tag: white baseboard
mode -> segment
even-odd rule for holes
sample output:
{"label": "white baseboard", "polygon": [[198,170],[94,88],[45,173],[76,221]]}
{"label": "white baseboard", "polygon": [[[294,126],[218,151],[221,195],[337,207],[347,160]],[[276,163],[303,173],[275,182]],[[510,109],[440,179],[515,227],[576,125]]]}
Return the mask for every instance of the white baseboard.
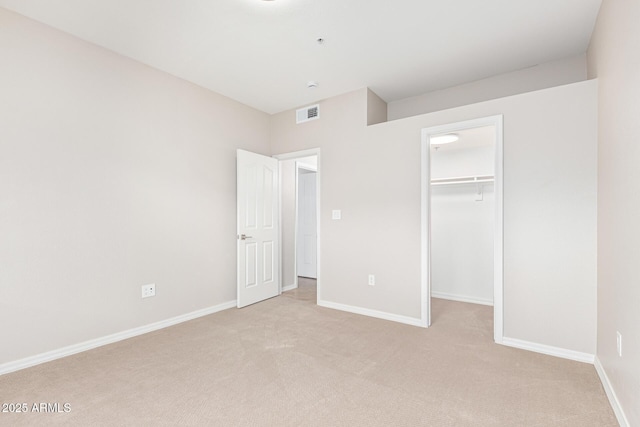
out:
{"label": "white baseboard", "polygon": [[317,304],[322,307],[334,309],[381,319],[393,321],[410,325],[424,327],[424,325],[421,319],[398,315],[390,313],[353,306],[322,300],[318,300]]}
{"label": "white baseboard", "polygon": [[595,356],[593,354],[585,353],[567,349],[540,344],[512,338],[503,337],[502,343],[500,344],[507,346],[526,350],[562,358],[581,362],[593,364]]}
{"label": "white baseboard", "polygon": [[431,296],[437,298],[456,301],[461,302],[478,304],[490,306],[493,306],[493,299],[486,299],[468,296],[459,295],[440,292],[435,291],[431,290]]}
{"label": "white baseboard", "polygon": [[142,326],[69,346],[10,362],[5,363],[0,365],[0,375],[16,371],[92,349],[109,344],[161,329],[237,306],[236,300],[214,306],[185,314],[161,321]]}
{"label": "white baseboard", "polygon": [[621,427],[630,427],[630,424],[621,406],[616,394],[606,373],[597,355],[595,358],[594,365],[602,384],[609,401],[616,416],[617,420]]}
{"label": "white baseboard", "polygon": [[285,286],[282,288],[282,292],[285,292],[290,290],[297,289],[298,287],[297,283],[296,283],[289,285]]}

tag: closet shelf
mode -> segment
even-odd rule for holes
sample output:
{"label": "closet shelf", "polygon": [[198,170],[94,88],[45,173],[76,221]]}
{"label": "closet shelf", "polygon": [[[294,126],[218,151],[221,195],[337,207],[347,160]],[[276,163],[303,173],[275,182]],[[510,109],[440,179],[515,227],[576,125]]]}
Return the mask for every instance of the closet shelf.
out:
{"label": "closet shelf", "polygon": [[431,185],[444,185],[463,184],[467,184],[486,183],[494,181],[494,175],[480,175],[478,176],[449,177],[445,178],[436,178],[431,180]]}

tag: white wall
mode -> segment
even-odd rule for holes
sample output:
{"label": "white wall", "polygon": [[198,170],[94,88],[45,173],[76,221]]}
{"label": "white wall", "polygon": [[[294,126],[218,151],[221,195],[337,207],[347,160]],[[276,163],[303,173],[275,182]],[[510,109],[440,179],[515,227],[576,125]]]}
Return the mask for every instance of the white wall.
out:
{"label": "white wall", "polygon": [[425,94],[388,103],[388,120],[394,120],[408,117],[508,96],[587,80],[586,54],[566,58],[495,76],[465,84],[431,92]]}
{"label": "white wall", "polygon": [[[490,182],[481,185],[482,201],[477,201],[476,196],[478,189],[476,184],[431,186],[431,282],[432,296],[493,305],[494,276],[493,272],[494,224],[494,186]],[[437,149],[431,147],[431,178],[439,178],[484,175],[494,175],[494,149],[493,145],[456,149],[454,144]],[[494,140],[493,132],[489,132],[490,143]]]}
{"label": "white wall", "polygon": [[[268,153],[268,115],[0,8],[0,237],[0,323],[3,327],[0,360],[2,364],[235,300],[236,278],[235,148]],[[158,296],[142,300],[140,286],[155,282]]]}
{"label": "white wall", "polygon": [[[470,176],[494,175],[495,171],[494,163],[495,151],[493,144],[481,146],[474,146],[462,149],[447,150],[446,146],[437,150],[432,147],[430,152],[431,162],[431,179]],[[492,142],[495,138],[493,135],[494,131],[490,131],[488,134]]]}
{"label": "white wall", "polygon": [[[540,344],[592,354],[595,350],[596,273],[596,82],[588,81],[494,100],[366,127],[367,89],[321,101],[322,118],[296,127],[293,110],[272,116],[270,141],[274,154],[319,147],[322,152],[321,199],[322,242],[321,251],[322,267],[321,300],[356,308],[376,311],[409,321],[420,318],[420,136],[422,128],[499,114],[504,114],[504,218],[505,336]],[[332,209],[342,209],[342,220],[331,220]],[[367,286],[367,276],[376,273],[376,286]]]}
{"label": "white wall", "polygon": [[472,185],[442,186],[432,188],[431,207],[431,276],[432,296],[462,301],[492,305],[494,285],[493,261],[494,217],[494,193],[492,184],[483,185],[483,201],[475,201],[476,187]]}
{"label": "white wall", "polygon": [[[640,2],[631,0],[603,0],[588,54],[590,77],[597,77],[599,82],[598,153],[599,163],[598,192],[598,341],[597,356],[609,381],[610,389],[618,396],[613,407],[626,413],[627,425],[640,426],[640,270],[637,265],[640,251],[640,56]],[[616,331],[622,333],[622,358],[616,354]]]}

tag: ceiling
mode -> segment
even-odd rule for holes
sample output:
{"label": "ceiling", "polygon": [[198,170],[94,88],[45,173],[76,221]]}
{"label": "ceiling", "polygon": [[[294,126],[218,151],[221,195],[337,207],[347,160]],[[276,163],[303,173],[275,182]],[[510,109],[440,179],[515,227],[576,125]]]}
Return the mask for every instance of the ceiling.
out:
{"label": "ceiling", "polygon": [[[388,102],[583,53],[587,48],[602,0],[273,0],[0,0],[0,7],[4,7],[269,113],[275,113],[367,86]],[[307,88],[307,81],[318,81],[319,87]],[[316,43],[318,38],[324,38],[324,44]]]}

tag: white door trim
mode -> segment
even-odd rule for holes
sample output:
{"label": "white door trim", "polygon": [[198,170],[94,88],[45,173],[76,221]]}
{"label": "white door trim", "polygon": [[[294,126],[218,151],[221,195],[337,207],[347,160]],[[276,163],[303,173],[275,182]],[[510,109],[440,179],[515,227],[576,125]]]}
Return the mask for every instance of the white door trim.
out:
{"label": "white door trim", "polygon": [[431,135],[446,133],[484,126],[495,126],[495,171],[494,189],[495,193],[494,234],[494,339],[496,343],[502,344],[504,335],[504,284],[503,261],[504,257],[503,238],[503,115],[492,116],[426,128],[422,129],[421,142],[421,325],[425,327],[431,326],[431,311],[430,300],[431,291],[430,274],[430,233],[430,139]]}
{"label": "white door trim", "polygon": [[[320,148],[303,150],[275,155],[271,156],[280,161],[296,159],[312,156],[316,156],[317,160],[316,173],[317,173],[316,194],[316,201],[317,221],[316,225],[317,235],[317,250],[316,254],[317,260],[317,277],[316,281],[317,289],[317,299],[316,303],[321,300],[321,248],[321,152]],[[280,246],[280,277],[282,277],[282,243]],[[282,206],[281,181],[278,189],[280,189],[279,200],[280,206]],[[280,231],[282,234],[282,211],[280,208]],[[296,168],[296,200],[297,198],[297,166]],[[280,173],[280,180],[282,177],[282,168],[280,163],[279,167]],[[297,220],[297,199],[296,201],[296,222]],[[297,287],[297,274],[294,281]],[[295,257],[298,254],[294,254],[294,261],[296,261]],[[297,232],[297,223],[296,225],[296,234]],[[294,262],[294,268],[297,269]]]}

